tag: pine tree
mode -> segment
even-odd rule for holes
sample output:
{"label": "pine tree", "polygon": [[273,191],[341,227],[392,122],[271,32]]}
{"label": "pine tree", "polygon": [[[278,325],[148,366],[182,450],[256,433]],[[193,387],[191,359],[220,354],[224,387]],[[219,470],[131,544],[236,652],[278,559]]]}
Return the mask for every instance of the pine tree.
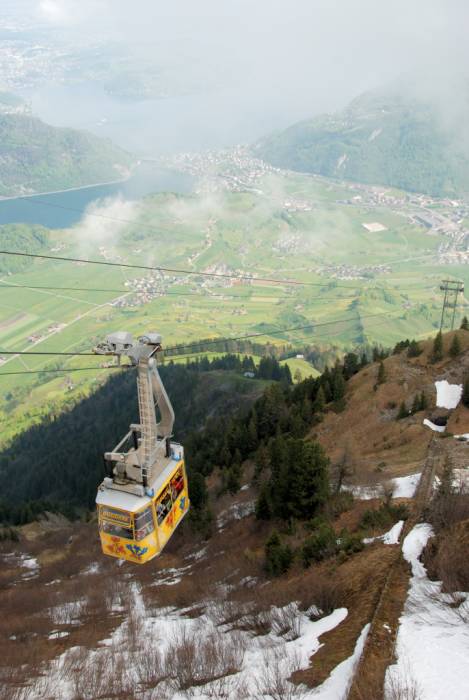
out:
{"label": "pine tree", "polygon": [[299,368],[297,368],[294,374],[294,377],[295,383],[300,383],[302,380],[302,374]]}
{"label": "pine tree", "polygon": [[378,370],[377,383],[379,385],[383,384],[386,380],[386,373],[383,361],[380,361]]}
{"label": "pine tree", "polygon": [[407,353],[408,357],[418,357],[422,352],[418,343],[414,340],[412,340],[409,345]]}
{"label": "pine tree", "polygon": [[468,331],[469,329],[469,321],[467,317],[468,316],[464,316],[461,323],[460,329]]}
{"label": "pine tree", "polygon": [[443,337],[441,331],[439,331],[434,340],[431,358],[432,362],[437,362],[443,358]]}
{"label": "pine tree", "polygon": [[455,334],[452,341],[449,351],[450,356],[454,358],[458,356],[459,355],[461,351],[461,347],[458,335],[456,334]]}
{"label": "pine tree", "polygon": [[256,450],[259,443],[258,437],[257,414],[253,409],[247,428],[247,443],[246,447],[248,452],[252,452]]}
{"label": "pine tree", "polygon": [[332,396],[334,401],[338,401],[344,398],[346,386],[345,380],[343,376],[341,368],[337,368],[334,373],[332,388]]}
{"label": "pine tree", "polygon": [[325,406],[325,396],[324,391],[322,386],[320,386],[316,395],[316,397],[313,403],[313,409],[315,413],[320,413],[324,412]]}
{"label": "pine tree", "polygon": [[417,394],[416,394],[413,400],[412,406],[411,409],[411,413],[414,414],[420,411],[421,409],[421,396]]}
{"label": "pine tree", "polygon": [[397,420],[403,419],[408,417],[409,413],[405,403],[403,400],[400,405],[399,410],[397,416]]}
{"label": "pine tree", "polygon": [[256,507],[255,511],[256,519],[261,520],[270,520],[272,514],[272,510],[270,500],[270,496],[267,485],[264,485],[261,490],[258,498],[256,503]]}
{"label": "pine tree", "polygon": [[420,400],[419,411],[423,411],[427,409],[428,407],[428,401],[425,393],[422,391],[420,396]]}
{"label": "pine tree", "polygon": [[271,536],[266,543],[265,548],[265,554],[266,558],[265,567],[268,574],[272,576],[278,576],[287,571],[292,563],[293,557],[293,553],[291,549],[288,545],[282,545],[278,533],[273,532]]}
{"label": "pine tree", "polygon": [[467,376],[464,381],[463,385],[462,402],[465,407],[469,408],[469,376]]}

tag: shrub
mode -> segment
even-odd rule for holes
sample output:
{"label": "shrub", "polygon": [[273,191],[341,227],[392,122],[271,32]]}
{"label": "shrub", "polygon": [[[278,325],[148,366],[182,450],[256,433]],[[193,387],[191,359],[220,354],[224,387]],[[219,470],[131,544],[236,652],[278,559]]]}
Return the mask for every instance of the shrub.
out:
{"label": "shrub", "polygon": [[408,350],[408,354],[407,352],[409,358],[416,357],[420,356],[423,352],[418,343],[414,340],[413,339],[410,343]]}
{"label": "shrub", "polygon": [[338,547],[334,530],[329,524],[323,522],[314,533],[305,540],[302,549],[302,554],[303,566],[306,568],[310,566],[313,561],[317,562],[332,556],[337,553]]}
{"label": "shrub", "polygon": [[456,334],[453,338],[449,351],[450,356],[454,358],[458,356],[461,352],[461,346],[458,335]]}
{"label": "shrub", "polygon": [[291,548],[288,544],[283,545],[277,532],[273,532],[265,546],[265,555],[266,559],[265,564],[265,569],[270,576],[278,576],[286,572],[290,567],[293,560],[293,552]]}
{"label": "shrub", "polygon": [[380,528],[388,526],[399,520],[406,520],[408,517],[408,510],[404,504],[395,505],[391,504],[385,504],[376,510],[369,509],[364,512],[360,522],[360,527],[364,529]]}
{"label": "shrub", "polygon": [[339,549],[349,555],[362,551],[364,547],[361,534],[359,533],[351,533],[345,529],[340,533],[339,544]]}
{"label": "shrub", "polygon": [[431,357],[432,362],[437,362],[443,358],[443,337],[441,331],[439,331],[434,340]]}

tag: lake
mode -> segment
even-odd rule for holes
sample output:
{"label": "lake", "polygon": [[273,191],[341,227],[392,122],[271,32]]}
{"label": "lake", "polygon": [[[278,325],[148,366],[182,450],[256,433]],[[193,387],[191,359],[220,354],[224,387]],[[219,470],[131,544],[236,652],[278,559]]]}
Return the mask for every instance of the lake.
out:
{"label": "lake", "polygon": [[0,201],[0,224],[19,223],[39,224],[52,229],[71,227],[81,219],[87,207],[93,202],[103,198],[120,196],[128,200],[139,199],[149,194],[161,192],[176,192],[182,194],[191,193],[193,186],[193,178],[186,174],[161,168],[145,163],[137,168],[131,178],[123,182],[84,188],[28,197],[22,197]]}

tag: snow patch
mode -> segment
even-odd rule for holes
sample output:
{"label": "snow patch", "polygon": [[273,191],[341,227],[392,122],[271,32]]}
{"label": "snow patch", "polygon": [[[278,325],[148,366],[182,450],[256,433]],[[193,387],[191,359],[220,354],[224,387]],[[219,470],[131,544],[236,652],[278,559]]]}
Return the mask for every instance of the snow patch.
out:
{"label": "snow patch", "polygon": [[427,419],[423,419],[423,424],[428,427],[432,430],[436,432],[444,432],[446,428],[446,426],[440,426],[433,423],[429,420]]}
{"label": "snow patch", "polygon": [[450,409],[456,408],[461,398],[463,389],[462,384],[450,384],[445,380],[440,381],[436,381],[435,385],[437,393],[436,405],[443,408]]}
{"label": "snow patch", "polygon": [[[420,481],[421,473],[415,473],[410,475],[402,477],[397,477],[392,479],[393,487],[393,498],[412,498],[415,494],[416,489]],[[354,497],[360,500],[367,500],[379,498],[383,497],[383,488],[381,484],[374,486],[350,486],[346,485],[342,487],[342,491],[347,491],[352,493]]]}
{"label": "snow patch", "polygon": [[393,686],[405,686],[409,684],[409,668],[412,675],[410,682],[416,686],[422,700],[439,700],[446,698],[453,700],[468,700],[467,680],[467,660],[469,656],[469,629],[463,613],[469,614],[468,593],[460,595],[465,600],[457,610],[448,605],[448,596],[441,592],[441,582],[434,582],[429,580],[424,566],[419,559],[426,544],[433,533],[431,526],[427,524],[418,524],[406,537],[403,544],[403,554],[412,567],[412,575],[408,596],[400,622],[396,645],[397,663],[389,667],[386,676],[386,686],[390,691]]}
{"label": "snow patch", "polygon": [[[158,648],[163,657],[171,653],[171,647],[185,639],[194,640],[201,649],[206,642],[215,641],[221,656],[234,644],[238,654],[237,670],[222,678],[182,691],[173,686],[166,688],[171,695],[164,694],[165,688],[158,686],[156,695],[149,692],[141,696],[147,700],[159,696],[170,697],[174,700],[185,700],[190,695],[201,700],[218,697],[238,697],[237,692],[242,689],[242,697],[271,698],[268,688],[272,688],[272,679],[279,679],[288,694],[284,697],[294,697],[299,689],[302,697],[318,700],[336,700],[343,697],[351,681],[353,670],[363,647],[365,631],[360,636],[352,656],[337,667],[323,686],[314,690],[291,684],[288,680],[294,670],[309,667],[311,656],[323,645],[319,640],[322,635],[338,626],[348,615],[347,609],[341,608],[317,621],[311,621],[308,616],[300,611],[296,603],[289,603],[288,615],[292,614],[296,619],[295,629],[298,637],[288,640],[287,634],[273,631],[265,635],[257,636],[248,631],[233,631],[229,625],[222,625],[217,617],[214,604],[208,605],[206,614],[193,619],[184,615],[181,610],[166,608],[147,610],[138,584],[133,584],[131,591],[134,600],[131,606],[132,614],[116,628],[111,637],[101,641],[97,649],[89,651],[85,660],[80,658],[80,665],[90,672],[100,660],[103,668],[112,674],[112,665],[107,661],[121,651],[129,676],[129,682],[136,685],[139,680],[139,658],[146,648]],[[45,679],[62,700],[71,700],[77,695],[70,674],[64,677],[63,668],[74,658],[75,648],[69,650],[51,662]],[[139,631],[138,639],[140,648],[131,652],[126,641],[136,625]],[[42,697],[37,683],[31,690],[31,697]],[[283,608],[272,608],[272,613],[282,614]],[[330,695],[339,688],[340,695]]]}
{"label": "snow patch", "polygon": [[234,504],[219,514],[217,518],[217,526],[221,531],[226,526],[228,522],[242,519],[254,513],[255,509],[255,500],[242,503]]}
{"label": "snow patch", "polygon": [[382,535],[363,539],[363,544],[369,544],[376,541],[381,541],[385,544],[391,545],[399,543],[399,539],[401,534],[404,522],[401,520],[396,523],[389,531]]}
{"label": "snow patch", "polygon": [[363,629],[356,643],[353,654],[347,659],[340,663],[331,673],[327,680],[311,693],[306,696],[317,700],[346,700],[353,679],[353,675],[356,668],[361,657],[369,630],[371,624],[367,624]]}
{"label": "snow patch", "polygon": [[20,562],[22,567],[31,570],[35,570],[39,569],[39,564],[36,558],[30,557],[31,558],[25,557]]}
{"label": "snow patch", "polygon": [[421,473],[417,473],[393,479],[394,487],[393,494],[393,498],[413,498],[421,478]]}

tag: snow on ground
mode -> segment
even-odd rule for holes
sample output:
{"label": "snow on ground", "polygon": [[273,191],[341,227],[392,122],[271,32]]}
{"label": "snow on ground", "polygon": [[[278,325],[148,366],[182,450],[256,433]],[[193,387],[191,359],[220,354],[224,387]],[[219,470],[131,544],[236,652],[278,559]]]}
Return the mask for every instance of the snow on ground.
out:
{"label": "snow on ground", "polygon": [[[420,481],[421,473],[417,473],[406,476],[395,478],[391,480],[393,484],[393,498],[412,498],[415,494],[416,489]],[[367,500],[379,498],[383,497],[383,488],[381,484],[374,486],[343,486],[342,490],[351,492],[356,499],[363,500]]]}
{"label": "snow on ground", "polygon": [[236,503],[220,513],[217,518],[217,525],[218,529],[223,530],[224,528],[230,521],[239,520],[252,514],[255,510],[255,500],[242,503]]}
{"label": "snow on ground", "polygon": [[466,434],[454,435],[454,437],[455,439],[463,441],[469,441],[469,433],[464,433]]}
{"label": "snow on ground", "polygon": [[393,494],[393,498],[413,498],[414,496],[421,477],[421,473],[415,473],[410,475],[393,479],[394,487]]}
{"label": "snow on ground", "polygon": [[367,624],[363,629],[356,643],[352,656],[340,663],[331,673],[324,683],[315,690],[309,693],[307,697],[317,700],[346,700],[353,679],[353,675],[361,656],[371,624]]}
{"label": "snow on ground", "polygon": [[440,426],[435,424],[428,419],[423,419],[423,424],[428,427],[432,430],[436,432],[444,432],[446,428],[446,426]]}
{"label": "snow on ground", "polygon": [[422,700],[468,700],[469,695],[467,681],[469,650],[469,593],[464,594],[467,600],[458,608],[450,607],[450,596],[441,592],[441,583],[429,581],[424,565],[420,561],[420,557],[427,542],[434,532],[429,524],[418,524],[406,537],[403,544],[403,555],[413,568],[407,600],[400,621],[396,647],[397,663],[388,668],[386,679],[387,688],[412,684]]}
{"label": "snow on ground", "polygon": [[440,381],[436,381],[435,385],[437,393],[436,405],[443,408],[452,409],[456,408],[461,398],[463,389],[462,384],[450,384],[445,380]]}
{"label": "snow on ground", "polygon": [[[452,483],[452,487],[458,492],[462,492],[467,493],[469,489],[469,466],[464,468],[454,468],[452,471],[453,476]],[[441,483],[441,478],[435,475],[433,483],[433,489],[436,491],[439,487]]]}
{"label": "snow on ground", "polygon": [[381,541],[385,544],[391,545],[398,544],[404,522],[405,521],[399,520],[389,531],[382,535],[363,539],[363,544],[369,544],[375,541]]}
{"label": "snow on ground", "polygon": [[37,559],[32,557],[27,557],[25,556],[21,561],[21,566],[24,568],[31,570],[35,570],[39,568],[39,565]]}
{"label": "snow on ground", "polygon": [[[44,684],[53,691],[52,697],[69,700],[77,695],[76,681],[81,682],[80,675],[70,672],[70,664],[77,652],[84,651],[86,658],[80,658],[80,668],[86,668],[88,677],[93,676],[93,668],[112,674],[113,664],[108,660],[123,653],[127,677],[133,685],[138,684],[142,654],[159,652],[163,657],[174,661],[174,649],[185,640],[195,645],[196,666],[199,670],[205,643],[215,642],[216,654],[209,657],[212,664],[223,664],[223,659],[235,653],[237,673],[232,666],[224,677],[192,688],[190,692],[179,690],[175,685],[165,689],[162,685],[155,689],[141,692],[142,700],[152,700],[166,698],[173,700],[184,700],[189,696],[204,700],[217,697],[234,699],[240,697],[255,697],[259,699],[272,700],[269,688],[283,686],[286,697],[316,700],[341,700],[345,697],[352,678],[354,669],[360,657],[368,630],[366,625],[357,641],[353,655],[337,666],[322,685],[312,690],[302,686],[295,686],[287,680],[294,670],[309,667],[311,656],[321,647],[320,636],[338,626],[348,615],[347,609],[341,608],[314,622],[293,603],[281,608],[272,608],[271,612],[282,620],[284,615],[294,621],[293,634],[286,634],[282,626],[273,629],[270,633],[259,636],[247,631],[233,630],[229,624],[221,624],[216,613],[217,604],[209,602],[205,615],[192,619],[173,609],[147,610],[138,586],[133,584],[133,614],[116,629],[110,638],[101,641],[98,648],[92,651],[75,648],[69,650],[51,662],[48,673],[23,696],[29,700],[38,697],[39,685],[44,694]],[[130,652],[128,640],[132,638],[132,630],[138,629],[136,640],[141,645],[138,651]],[[51,639],[58,633],[53,631]]]}

